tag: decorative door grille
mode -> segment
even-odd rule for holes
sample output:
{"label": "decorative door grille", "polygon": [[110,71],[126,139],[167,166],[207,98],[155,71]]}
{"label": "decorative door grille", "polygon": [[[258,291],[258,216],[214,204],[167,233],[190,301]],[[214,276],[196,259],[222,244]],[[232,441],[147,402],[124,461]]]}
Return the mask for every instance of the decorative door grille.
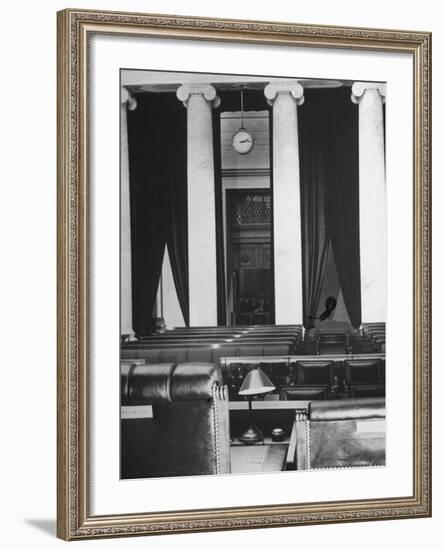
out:
{"label": "decorative door grille", "polygon": [[231,224],[236,225],[267,224],[271,224],[271,197],[270,193],[244,192],[246,193],[237,193],[232,197],[231,220]]}

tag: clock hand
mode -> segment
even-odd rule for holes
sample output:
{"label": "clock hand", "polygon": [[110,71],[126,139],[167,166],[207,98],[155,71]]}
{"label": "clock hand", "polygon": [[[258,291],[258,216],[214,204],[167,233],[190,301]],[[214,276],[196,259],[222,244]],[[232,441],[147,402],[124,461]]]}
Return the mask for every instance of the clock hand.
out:
{"label": "clock hand", "polygon": [[244,139],[239,141],[239,143],[241,143],[250,142],[250,138],[246,138]]}

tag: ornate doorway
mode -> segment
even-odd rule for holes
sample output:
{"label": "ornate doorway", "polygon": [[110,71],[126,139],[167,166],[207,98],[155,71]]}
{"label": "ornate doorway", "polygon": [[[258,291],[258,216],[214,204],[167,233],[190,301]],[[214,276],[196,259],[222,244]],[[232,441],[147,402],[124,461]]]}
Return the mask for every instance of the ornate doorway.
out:
{"label": "ornate doorway", "polygon": [[230,297],[230,320],[232,325],[246,325],[269,324],[274,322],[274,285],[272,241],[272,204],[271,191],[267,189],[250,189],[246,190],[227,190],[227,266]]}

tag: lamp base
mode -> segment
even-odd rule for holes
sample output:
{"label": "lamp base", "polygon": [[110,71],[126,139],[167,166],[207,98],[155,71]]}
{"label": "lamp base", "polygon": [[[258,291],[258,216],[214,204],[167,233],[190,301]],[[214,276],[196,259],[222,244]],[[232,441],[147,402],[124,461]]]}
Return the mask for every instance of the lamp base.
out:
{"label": "lamp base", "polygon": [[263,434],[257,427],[251,424],[247,430],[239,437],[239,441],[246,445],[251,445],[255,444],[259,442],[264,442]]}

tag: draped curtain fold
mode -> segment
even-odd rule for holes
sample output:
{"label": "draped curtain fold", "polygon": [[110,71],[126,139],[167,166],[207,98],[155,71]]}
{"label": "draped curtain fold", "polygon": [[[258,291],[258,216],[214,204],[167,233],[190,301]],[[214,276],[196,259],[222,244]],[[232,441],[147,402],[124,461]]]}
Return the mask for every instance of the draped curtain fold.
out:
{"label": "draped curtain fold", "polygon": [[326,228],[325,205],[325,191],[327,184],[327,176],[326,143],[322,138],[321,131],[323,118],[315,104],[308,104],[299,110],[299,121],[300,187],[302,234],[303,297],[303,325],[308,329],[314,326],[314,319],[317,312],[326,271],[330,240]]}
{"label": "draped curtain fold", "polygon": [[188,219],[187,196],[187,117],[186,111],[181,104],[182,110],[178,112],[177,116],[169,117],[166,125],[169,147],[165,148],[163,157],[165,181],[168,185],[167,194],[167,202],[165,214],[168,221],[167,238],[167,243],[173,277],[180,306],[186,326],[189,326],[189,285],[188,262]]}
{"label": "draped curtain fold", "polygon": [[337,270],[344,301],[353,327],[358,328],[361,324],[361,290],[360,267],[359,214],[359,152],[358,129],[358,105],[354,105],[347,96],[344,100],[338,100],[330,109],[332,122],[330,127],[332,131],[328,133],[328,161],[329,179],[326,196],[327,210],[327,225],[333,247]]}
{"label": "draped curtain fold", "polygon": [[176,291],[186,325],[189,323],[188,255],[187,202],[187,140],[186,111],[173,94],[146,93],[137,94],[137,110],[128,113],[128,130],[131,204],[132,274],[133,304],[133,324],[136,335],[141,336],[148,333],[151,327],[151,316],[156,297],[162,266],[165,248],[167,244]]}
{"label": "draped curtain fold", "polygon": [[273,109],[267,104],[267,109],[269,113],[269,161],[270,181],[271,199],[272,203],[271,214],[271,254],[270,252],[272,278],[271,279],[271,296],[270,311],[271,315],[270,322],[275,324],[275,267],[274,260],[275,256],[274,231],[274,210],[273,206],[274,188],[274,147],[273,124]]}
{"label": "draped curtain fold", "polygon": [[300,184],[302,211],[303,299],[304,306],[303,321],[306,328],[312,327],[312,319],[316,314],[326,271],[329,247],[333,247],[337,271],[345,303],[352,325],[357,328],[361,323],[360,266],[359,232],[358,153],[358,107],[351,102],[349,88],[333,90],[305,90],[305,103],[299,110]]}

